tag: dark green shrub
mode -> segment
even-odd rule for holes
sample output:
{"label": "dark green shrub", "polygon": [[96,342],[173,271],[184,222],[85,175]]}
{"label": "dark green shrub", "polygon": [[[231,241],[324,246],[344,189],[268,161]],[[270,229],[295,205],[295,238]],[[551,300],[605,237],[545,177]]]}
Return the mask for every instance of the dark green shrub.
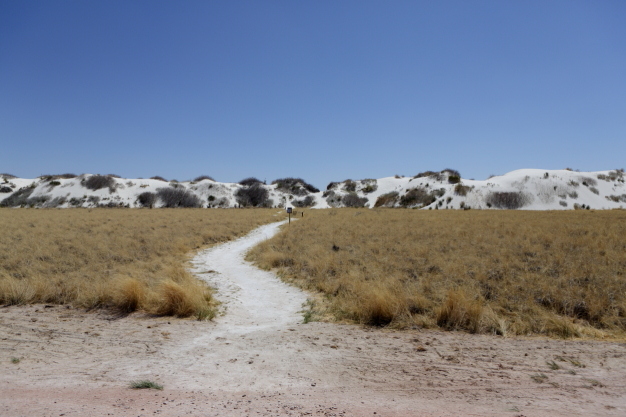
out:
{"label": "dark green shrub", "polygon": [[459,178],[460,180],[461,176],[461,175],[459,171],[453,169],[447,168],[443,170],[442,169],[441,173],[446,173],[450,176],[454,176]]}
{"label": "dark green shrub", "polygon": [[90,196],[87,198],[87,202],[94,205],[98,205],[100,201],[100,197],[98,196]]}
{"label": "dark green shrub", "polygon": [[255,207],[264,207],[269,206],[268,193],[267,189],[263,186],[261,182],[257,180],[259,182],[252,182],[251,185],[238,189],[235,194],[236,199],[238,203],[242,206],[246,207],[250,206]]}
{"label": "dark green shrub", "polygon": [[421,205],[426,206],[431,204],[438,198],[439,190],[430,194],[424,187],[417,187],[411,189],[407,191],[407,193],[400,198],[399,205],[403,207],[412,207]]}
{"label": "dark green shrub", "polygon": [[289,177],[275,180],[270,184],[276,184],[278,190],[291,194],[299,196],[303,196],[309,193],[316,193],[320,191],[320,190],[300,178],[295,178]]}
{"label": "dark green shrub", "polygon": [[448,182],[451,184],[459,184],[461,180],[461,176],[451,175],[448,178]]}
{"label": "dark green shrub", "polygon": [[35,196],[37,197],[32,197],[27,199],[26,204],[27,205],[31,207],[40,206],[41,206],[45,203],[50,199],[48,196]]}
{"label": "dark green shrub", "polygon": [[588,187],[597,185],[597,181],[595,179],[588,177],[582,177],[581,179],[583,185]]}
{"label": "dark green shrub", "polygon": [[103,188],[108,187],[111,192],[115,189],[115,181],[113,177],[109,175],[92,175],[82,181],[82,184],[87,188],[95,191]]}
{"label": "dark green shrub", "polygon": [[0,207],[15,207],[19,206],[26,205],[28,199],[34,190],[34,187],[23,187],[18,190],[11,195],[0,202]]}
{"label": "dark green shrub", "polygon": [[454,188],[454,191],[455,195],[463,196],[467,196],[468,192],[471,191],[471,187],[470,186],[466,186],[462,184],[458,183]]}
{"label": "dark green shrub", "polygon": [[441,177],[440,173],[432,171],[424,171],[426,172],[421,172],[416,175],[413,177],[414,179],[418,178],[429,177],[434,177],[438,179],[442,178]]}
{"label": "dark green shrub", "polygon": [[1,186],[0,189],[0,193],[9,193],[13,191],[13,189],[9,187],[5,186]]}
{"label": "dark green shrub", "polygon": [[394,191],[379,196],[376,201],[374,207],[394,207],[397,202],[399,198],[399,193],[395,191]]}
{"label": "dark green shrub", "polygon": [[57,197],[47,202],[43,205],[43,207],[50,208],[55,208],[65,203],[66,202],[66,198],[64,197]]}
{"label": "dark green shrub", "polygon": [[215,181],[212,177],[205,175],[201,175],[203,176],[199,176],[194,179],[193,182],[199,182],[205,180],[209,180],[215,182]]}
{"label": "dark green shrub", "polygon": [[164,181],[162,182],[166,182],[168,181],[164,178],[160,176],[152,176],[154,177],[150,177],[150,179],[155,180]]}
{"label": "dark green shrub", "polygon": [[339,183],[335,182],[331,182],[327,185],[327,189],[325,190],[331,190],[335,188]]}
{"label": "dark green shrub", "polygon": [[68,179],[75,178],[78,176],[77,175],[69,173],[65,173],[67,174],[53,175],[43,175],[39,177],[42,181],[52,181],[60,179]]}
{"label": "dark green shrub", "polygon": [[310,207],[315,205],[315,201],[313,197],[309,195],[304,198],[305,199],[299,200],[294,200],[292,201],[292,205],[296,207]]}
{"label": "dark green shrub", "polygon": [[255,184],[262,184],[262,181],[254,177],[249,177],[240,181],[239,184],[245,186],[251,186]]}
{"label": "dark green shrub", "polygon": [[355,192],[356,190],[356,183],[353,181],[349,179],[343,182],[344,185],[343,188],[346,192]]}
{"label": "dark green shrub", "polygon": [[163,203],[163,207],[170,208],[195,208],[202,207],[202,203],[196,195],[183,188],[170,188],[159,188],[156,193],[159,200]]}
{"label": "dark green shrub", "polygon": [[491,192],[487,197],[486,202],[494,207],[502,209],[518,209],[522,207],[528,203],[528,198],[521,192]]}
{"label": "dark green shrub", "polygon": [[330,190],[325,192],[324,195],[326,198],[326,202],[332,207],[337,207],[341,205],[341,203],[342,199],[340,195],[336,194],[334,191]]}
{"label": "dark green shrub", "polygon": [[377,190],[378,189],[377,180],[373,179],[363,179],[365,180],[361,180],[361,182],[363,186],[361,190],[364,193],[371,193]]}
{"label": "dark green shrub", "polygon": [[351,192],[343,196],[341,200],[345,207],[353,207],[357,208],[364,207],[365,205],[368,201],[368,199],[363,197],[363,198],[359,197],[355,192]]}
{"label": "dark green shrub", "polygon": [[137,197],[137,202],[140,206],[145,207],[153,208],[157,200],[157,196],[155,193],[151,192],[142,192],[144,193],[140,193]]}

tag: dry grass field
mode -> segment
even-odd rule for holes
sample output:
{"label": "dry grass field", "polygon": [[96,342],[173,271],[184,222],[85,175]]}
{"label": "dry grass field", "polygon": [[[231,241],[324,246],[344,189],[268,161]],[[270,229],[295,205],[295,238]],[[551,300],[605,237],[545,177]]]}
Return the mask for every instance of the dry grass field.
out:
{"label": "dry grass field", "polygon": [[313,315],[374,325],[389,325],[399,328],[418,326],[458,329],[479,333],[528,335],[539,334],[560,337],[623,337],[626,329],[626,211],[574,211],[552,212],[502,211],[426,211],[387,209],[331,209],[311,211],[273,238],[256,247],[247,257],[265,269],[278,268],[282,278],[321,295],[313,306]]}
{"label": "dry grass field", "polygon": [[149,210],[97,209],[37,210],[33,209],[1,209],[0,214],[0,304],[52,303],[69,304],[89,309],[98,307],[111,308],[124,312],[139,310],[162,315],[212,317],[214,312],[210,289],[185,270],[185,263],[193,251],[241,236],[260,225],[277,220],[277,210],[268,209],[242,210],[169,209]]}

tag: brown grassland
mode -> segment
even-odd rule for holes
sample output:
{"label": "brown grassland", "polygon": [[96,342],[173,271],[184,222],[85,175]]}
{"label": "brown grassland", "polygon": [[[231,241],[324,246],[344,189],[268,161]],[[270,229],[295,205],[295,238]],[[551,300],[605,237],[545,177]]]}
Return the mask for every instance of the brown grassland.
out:
{"label": "brown grassland", "polygon": [[48,209],[0,209],[0,305],[39,303],[71,304],[83,308],[110,308],[123,312],[141,310],[154,314],[186,317],[211,318],[214,314],[214,302],[210,289],[186,270],[185,263],[193,251],[242,236],[257,226],[277,220],[277,210],[267,209],[240,210],[174,209]]}
{"label": "brown grassland", "polygon": [[308,211],[304,218],[292,223],[276,236],[253,249],[247,257],[265,269],[276,268],[283,279],[319,294],[312,307],[313,317],[403,328],[418,326],[465,330],[469,332],[524,335],[540,334],[556,337],[624,337],[626,326],[626,211],[573,211],[551,212],[507,211],[428,211],[389,209],[330,209]]}

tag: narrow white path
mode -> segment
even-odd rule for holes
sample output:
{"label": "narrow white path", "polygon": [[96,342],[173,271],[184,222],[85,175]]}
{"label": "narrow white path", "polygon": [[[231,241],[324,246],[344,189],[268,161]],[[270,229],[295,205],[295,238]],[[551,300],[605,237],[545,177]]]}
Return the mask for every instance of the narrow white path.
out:
{"label": "narrow white path", "polygon": [[191,260],[194,267],[191,271],[217,290],[216,298],[222,303],[220,315],[215,319],[219,330],[229,333],[241,334],[264,329],[284,327],[302,322],[303,318],[301,311],[307,299],[306,294],[300,290],[284,283],[271,272],[261,270],[244,260],[246,252],[259,243],[274,236],[285,222],[278,222],[259,227],[240,239],[200,252]]}

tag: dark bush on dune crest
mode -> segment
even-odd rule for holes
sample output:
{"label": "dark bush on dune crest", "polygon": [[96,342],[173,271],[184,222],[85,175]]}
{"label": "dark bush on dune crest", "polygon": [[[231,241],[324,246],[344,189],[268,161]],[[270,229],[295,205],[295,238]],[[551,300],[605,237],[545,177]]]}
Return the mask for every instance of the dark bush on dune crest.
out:
{"label": "dark bush on dune crest", "polygon": [[503,209],[518,209],[522,207],[528,203],[528,198],[521,192],[494,192],[487,195],[486,202],[489,207],[494,206],[492,207]]}
{"label": "dark bush on dune crest", "polygon": [[443,177],[440,173],[432,171],[427,171],[419,173],[413,177],[414,179],[426,177],[431,177],[434,179],[439,181],[443,179]]}
{"label": "dark bush on dune crest", "polygon": [[157,196],[155,193],[151,192],[143,192],[137,196],[137,201],[142,207],[146,207],[153,208],[157,200]]}
{"label": "dark bush on dune crest", "polygon": [[251,186],[255,184],[262,184],[263,182],[258,179],[254,177],[249,177],[240,181],[239,184],[245,186]]}
{"label": "dark bush on dune crest", "polygon": [[87,188],[95,191],[103,188],[108,187],[111,192],[115,189],[115,181],[113,177],[109,175],[92,175],[82,181],[83,186]]}
{"label": "dark bush on dune crest", "polygon": [[77,175],[70,173],[64,173],[66,174],[52,175],[43,175],[39,177],[37,177],[44,181],[52,181],[60,179],[70,179],[75,178],[78,176]]}
{"label": "dark bush on dune crest", "polygon": [[202,207],[202,202],[196,195],[183,188],[159,188],[156,193],[159,200],[163,203],[163,207],[170,208],[195,208]]}
{"label": "dark bush on dune crest", "polygon": [[162,182],[166,182],[168,181],[164,178],[160,176],[152,176],[154,177],[150,177],[150,179],[155,180],[164,181]]}
{"label": "dark bush on dune crest", "polygon": [[268,196],[269,194],[266,188],[260,182],[253,182],[250,186],[246,186],[237,190],[235,194],[236,199],[238,203],[242,206],[247,207],[251,206],[254,207],[264,207],[270,205],[269,203]]}
{"label": "dark bush on dune crest", "polygon": [[330,182],[327,186],[326,191],[331,190],[335,188],[339,183],[335,182]]}
{"label": "dark bush on dune crest", "polygon": [[460,171],[448,168],[447,168],[443,170],[442,169],[441,173],[448,173],[449,176],[461,177]]}
{"label": "dark bush on dune crest", "polygon": [[209,180],[215,182],[215,180],[211,177],[207,175],[201,175],[203,176],[199,176],[194,179],[193,182],[199,182],[205,180]]}
{"label": "dark bush on dune crest", "polygon": [[0,193],[9,193],[13,191],[13,189],[9,187],[5,186],[0,186]]}
{"label": "dark bush on dune crest", "polygon": [[366,194],[371,193],[377,190],[378,189],[377,180],[375,179],[364,179],[360,181],[362,185],[361,191]]}
{"label": "dark bush on dune crest", "polygon": [[451,175],[448,178],[448,182],[451,184],[459,184],[461,180],[461,176]]}
{"label": "dark bush on dune crest", "polygon": [[344,181],[343,182],[343,189],[348,192],[355,192],[356,190],[356,184],[353,180],[349,179],[348,179]]}
{"label": "dark bush on dune crest", "polygon": [[303,196],[309,193],[315,193],[321,191],[301,178],[296,178],[288,177],[275,180],[270,184],[276,184],[278,190],[295,195]]}
{"label": "dark bush on dune crest", "polygon": [[1,175],[0,173],[0,177],[2,177],[10,179],[17,178],[17,177],[11,174],[6,173],[2,173]]}

